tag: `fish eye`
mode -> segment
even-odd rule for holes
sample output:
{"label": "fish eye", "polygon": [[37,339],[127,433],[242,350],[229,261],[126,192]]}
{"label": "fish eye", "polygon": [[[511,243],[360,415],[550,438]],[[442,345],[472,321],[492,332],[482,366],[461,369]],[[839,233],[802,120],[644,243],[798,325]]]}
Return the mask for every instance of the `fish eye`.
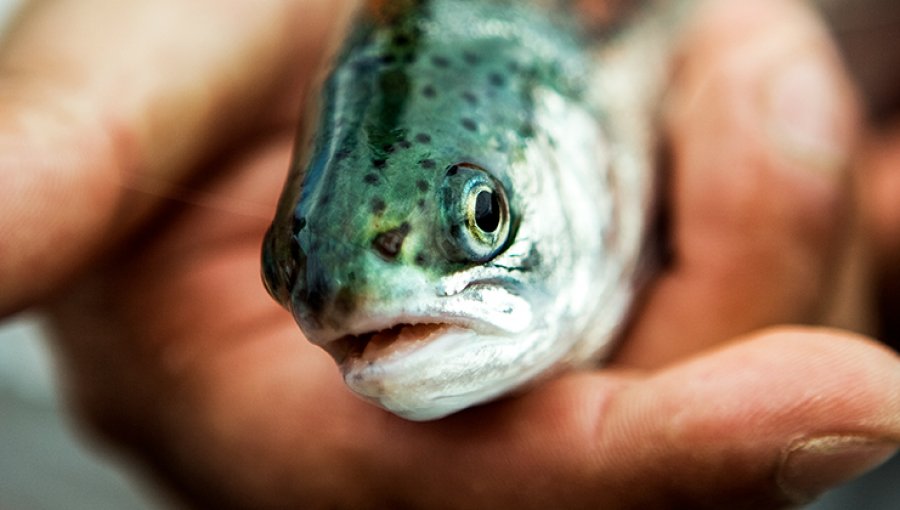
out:
{"label": "fish eye", "polygon": [[448,168],[441,190],[441,211],[445,228],[445,238],[441,244],[444,253],[452,260],[459,262],[484,262],[496,256],[507,245],[510,228],[510,211],[504,187],[485,170],[473,164],[461,163]]}

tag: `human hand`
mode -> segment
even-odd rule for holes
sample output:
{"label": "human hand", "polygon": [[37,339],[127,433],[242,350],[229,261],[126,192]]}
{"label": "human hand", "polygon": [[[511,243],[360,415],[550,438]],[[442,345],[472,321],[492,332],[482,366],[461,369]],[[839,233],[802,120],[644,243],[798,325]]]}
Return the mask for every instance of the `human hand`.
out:
{"label": "human hand", "polygon": [[0,317],[48,297],[102,254],[129,240],[175,198],[257,214],[269,214],[268,207],[193,192],[192,182],[210,178],[219,162],[258,145],[272,133],[287,134],[296,127],[296,114],[309,89],[310,73],[324,53],[323,43],[347,2],[306,1],[218,2],[136,1],[114,5],[98,0],[28,3],[0,55],[0,163],[5,181],[0,193],[4,214],[0,224],[3,233],[0,254]]}
{"label": "human hand", "polygon": [[[20,28],[9,52],[36,66],[17,87],[14,79],[1,100],[30,121],[3,123],[5,172],[35,168],[21,179],[40,194],[54,192],[57,180],[28,178],[42,171],[75,179],[57,189],[68,205],[64,214],[8,190],[12,212],[0,224],[30,256],[0,253],[0,286],[8,311],[47,296],[61,331],[58,345],[76,408],[104,437],[126,448],[185,499],[202,507],[565,507],[728,506],[773,507],[806,498],[884,458],[900,435],[897,359],[861,337],[819,330],[785,329],[751,333],[754,329],[786,322],[816,322],[830,283],[831,247],[838,246],[846,198],[842,172],[853,138],[855,114],[830,50],[803,11],[786,2],[720,2],[693,33],[675,83],[667,128],[672,138],[674,263],[654,286],[612,370],[569,374],[524,394],[433,423],[411,424],[359,401],[345,390],[329,357],[302,340],[291,318],[268,299],[258,277],[259,245],[266,219],[142,195],[109,176],[134,175],[197,190],[223,204],[274,204],[289,158],[294,117],[286,114],[307,84],[307,65],[320,52],[310,28],[327,29],[326,3],[255,2],[236,15],[221,3],[132,2],[117,8],[75,0],[42,5]],[[140,43],[143,54],[87,58],[95,48],[113,47],[104,34],[85,40],[82,28],[101,19]],[[798,61],[802,79],[774,102],[768,86]],[[41,116],[43,104],[61,99],[81,107]],[[824,83],[827,90],[795,112],[789,105]],[[321,12],[323,17],[289,16],[282,8]],[[44,76],[48,59],[65,64]],[[71,147],[85,148],[76,159],[63,156]],[[72,190],[99,195],[82,203]],[[48,271],[25,271],[29,264],[48,265]],[[25,84],[51,88],[35,96]],[[778,111],[789,117],[785,126],[773,118]],[[40,152],[19,140],[46,144]],[[62,289],[60,281],[74,278],[78,284]],[[152,31],[147,20],[168,20]]]}

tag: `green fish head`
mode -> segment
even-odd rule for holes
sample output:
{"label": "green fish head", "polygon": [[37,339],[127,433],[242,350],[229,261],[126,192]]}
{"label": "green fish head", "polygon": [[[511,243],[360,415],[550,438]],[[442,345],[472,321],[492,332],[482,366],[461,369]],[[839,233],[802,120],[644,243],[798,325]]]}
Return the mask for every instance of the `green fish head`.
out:
{"label": "green fish head", "polygon": [[[292,312],[309,340],[326,349],[340,366],[348,385],[358,394],[410,419],[433,419],[495,397],[547,371],[570,353],[585,320],[571,318],[596,304],[585,283],[594,274],[613,213],[613,200],[598,182],[603,176],[596,117],[580,102],[586,64],[577,39],[543,12],[531,11],[527,3],[437,0],[412,2],[387,19],[361,17],[325,83],[310,142],[301,145],[263,252],[263,273],[269,292]],[[596,219],[580,214],[586,204],[595,209]]]}

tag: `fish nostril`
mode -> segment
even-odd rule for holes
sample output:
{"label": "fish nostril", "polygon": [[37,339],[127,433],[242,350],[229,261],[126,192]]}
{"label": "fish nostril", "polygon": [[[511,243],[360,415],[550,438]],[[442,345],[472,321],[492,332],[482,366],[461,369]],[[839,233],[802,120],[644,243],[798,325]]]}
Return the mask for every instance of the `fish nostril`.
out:
{"label": "fish nostril", "polygon": [[402,248],[404,242],[411,229],[410,225],[404,222],[401,226],[379,234],[375,238],[372,243],[374,248],[385,260],[392,261],[396,259]]}

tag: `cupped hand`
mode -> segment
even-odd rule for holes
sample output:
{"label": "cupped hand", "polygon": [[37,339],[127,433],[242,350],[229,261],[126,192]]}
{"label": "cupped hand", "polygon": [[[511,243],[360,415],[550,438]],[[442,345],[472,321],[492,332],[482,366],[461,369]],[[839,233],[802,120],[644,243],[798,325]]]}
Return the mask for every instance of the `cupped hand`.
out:
{"label": "cupped hand", "polygon": [[887,458],[900,438],[900,364],[894,355],[867,339],[824,329],[760,329],[782,323],[819,323],[829,308],[849,203],[846,169],[856,130],[853,97],[823,32],[799,5],[774,0],[713,2],[701,12],[685,41],[667,103],[665,128],[673,153],[670,205],[673,262],[652,286],[612,369],[566,375],[520,395],[431,423],[409,423],[352,397],[327,355],[303,341],[291,317],[271,302],[259,281],[259,245],[289,162],[294,116],[339,7],[330,2],[131,2],[118,6],[75,0],[36,4],[22,20],[2,56],[1,172],[13,182],[2,193],[4,248],[0,253],[0,307],[9,312],[41,299],[50,307],[59,330],[58,348],[73,404],[94,430],[121,447],[188,503],[211,508],[482,508],[779,507],[807,499]]}

